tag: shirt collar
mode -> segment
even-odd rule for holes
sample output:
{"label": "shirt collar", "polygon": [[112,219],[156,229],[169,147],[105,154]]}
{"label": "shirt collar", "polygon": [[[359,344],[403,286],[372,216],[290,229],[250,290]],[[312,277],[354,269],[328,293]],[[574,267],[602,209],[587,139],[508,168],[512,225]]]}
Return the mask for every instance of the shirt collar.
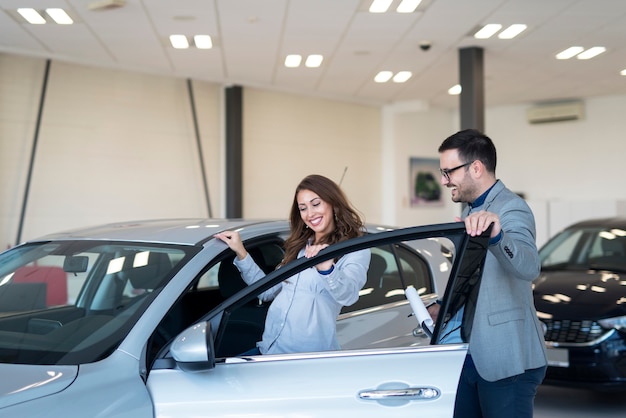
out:
{"label": "shirt collar", "polygon": [[473,202],[469,203],[470,208],[474,208],[479,207],[483,205],[489,193],[498,182],[500,180],[497,180],[494,184],[476,199]]}

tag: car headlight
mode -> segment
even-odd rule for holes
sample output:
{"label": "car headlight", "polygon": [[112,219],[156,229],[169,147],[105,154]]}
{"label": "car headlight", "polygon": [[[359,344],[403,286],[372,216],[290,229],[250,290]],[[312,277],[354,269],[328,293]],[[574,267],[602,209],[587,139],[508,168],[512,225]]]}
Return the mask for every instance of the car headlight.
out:
{"label": "car headlight", "polygon": [[619,317],[610,318],[599,320],[598,322],[601,326],[608,329],[610,328],[614,328],[620,330],[626,330],[626,316],[621,316]]}

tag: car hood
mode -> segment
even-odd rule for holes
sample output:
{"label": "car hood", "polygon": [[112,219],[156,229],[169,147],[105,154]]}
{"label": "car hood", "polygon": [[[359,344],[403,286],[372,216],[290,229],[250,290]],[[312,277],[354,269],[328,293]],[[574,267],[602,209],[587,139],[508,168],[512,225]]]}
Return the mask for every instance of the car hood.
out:
{"label": "car hood", "polygon": [[12,364],[0,364],[0,403],[0,410],[5,407],[60,392],[69,386],[77,376],[78,370],[78,366],[48,366]]}
{"label": "car hood", "polygon": [[593,270],[568,270],[566,271],[543,271],[534,284],[534,299],[536,308],[540,316],[553,319],[587,320],[595,320],[626,315],[626,277],[612,272]]}

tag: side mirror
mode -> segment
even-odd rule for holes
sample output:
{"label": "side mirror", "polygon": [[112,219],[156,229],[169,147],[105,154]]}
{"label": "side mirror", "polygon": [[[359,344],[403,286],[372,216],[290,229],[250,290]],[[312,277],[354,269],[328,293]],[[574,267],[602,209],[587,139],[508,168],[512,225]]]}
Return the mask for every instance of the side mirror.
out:
{"label": "side mirror", "polygon": [[215,367],[215,353],[211,329],[211,325],[209,321],[196,324],[188,328],[177,336],[171,347],[171,354],[181,369],[188,372],[194,372],[210,370]]}

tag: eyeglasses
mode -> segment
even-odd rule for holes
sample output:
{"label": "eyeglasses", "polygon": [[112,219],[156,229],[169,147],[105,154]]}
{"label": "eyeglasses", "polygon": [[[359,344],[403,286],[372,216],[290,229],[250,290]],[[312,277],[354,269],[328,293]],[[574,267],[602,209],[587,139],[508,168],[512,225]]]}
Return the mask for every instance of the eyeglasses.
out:
{"label": "eyeglasses", "polygon": [[450,181],[450,174],[456,170],[470,165],[475,161],[471,161],[450,169],[440,169],[440,172],[443,177],[448,181]]}

